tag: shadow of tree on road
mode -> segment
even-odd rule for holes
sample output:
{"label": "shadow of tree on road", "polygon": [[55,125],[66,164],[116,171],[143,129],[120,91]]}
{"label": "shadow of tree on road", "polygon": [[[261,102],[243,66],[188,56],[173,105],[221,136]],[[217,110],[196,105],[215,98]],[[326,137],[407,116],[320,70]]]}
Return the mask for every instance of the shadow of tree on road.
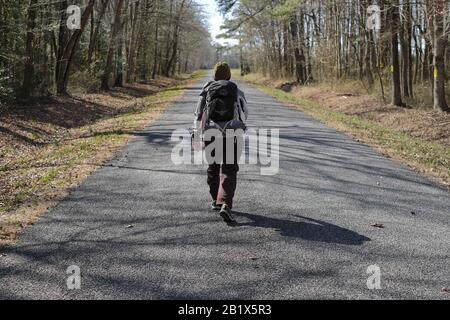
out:
{"label": "shadow of tree on road", "polygon": [[294,216],[305,221],[297,221],[272,218],[265,216],[239,212],[234,212],[236,216],[239,216],[251,220],[251,222],[243,223],[239,223],[234,226],[239,227],[246,226],[273,229],[280,233],[280,235],[287,237],[299,238],[310,241],[330,243],[359,246],[363,244],[371,239],[355,232],[329,223],[297,215]]}

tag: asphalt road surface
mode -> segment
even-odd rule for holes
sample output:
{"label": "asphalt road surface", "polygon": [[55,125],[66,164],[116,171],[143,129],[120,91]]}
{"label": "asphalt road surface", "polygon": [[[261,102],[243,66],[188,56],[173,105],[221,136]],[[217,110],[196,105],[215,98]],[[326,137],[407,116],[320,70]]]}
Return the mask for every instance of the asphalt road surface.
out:
{"label": "asphalt road surface", "polygon": [[[276,176],[262,176],[260,165],[241,165],[235,208],[238,225],[227,226],[217,214],[209,211],[209,197],[206,183],[205,166],[173,165],[171,155],[175,143],[170,140],[173,130],[190,128],[197,99],[205,78],[187,91],[186,95],[154,123],[141,133],[108,164],[97,171],[55,208],[22,235],[18,243],[5,250],[0,258],[0,298],[5,299],[423,299],[450,299],[450,294],[443,292],[443,288],[450,287],[450,197],[447,191],[413,172],[401,164],[385,158],[371,149],[291,108],[277,102],[271,97],[245,84],[240,84],[249,99],[250,128],[280,129],[280,169]],[[78,265],[81,272],[80,290],[69,290],[67,268]],[[367,282],[375,285],[379,271],[381,289],[369,289]],[[380,223],[384,228],[372,227]]]}

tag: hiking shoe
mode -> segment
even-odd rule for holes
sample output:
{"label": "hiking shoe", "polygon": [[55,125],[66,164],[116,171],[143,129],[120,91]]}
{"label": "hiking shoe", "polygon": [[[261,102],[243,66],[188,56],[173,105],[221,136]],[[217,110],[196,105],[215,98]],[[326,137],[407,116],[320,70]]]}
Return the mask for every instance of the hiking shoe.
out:
{"label": "hiking shoe", "polygon": [[216,201],[213,201],[211,205],[211,210],[216,211],[220,211],[222,207],[221,205],[218,205]]}
{"label": "hiking shoe", "polygon": [[236,223],[236,221],[233,216],[232,213],[231,209],[228,205],[224,204],[221,209],[220,214],[220,215],[226,223]]}

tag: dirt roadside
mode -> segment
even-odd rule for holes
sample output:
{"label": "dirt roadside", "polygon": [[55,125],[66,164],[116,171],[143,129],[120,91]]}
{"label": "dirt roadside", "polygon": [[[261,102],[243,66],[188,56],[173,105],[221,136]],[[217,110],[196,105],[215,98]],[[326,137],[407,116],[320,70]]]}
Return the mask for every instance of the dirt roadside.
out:
{"label": "dirt roadside", "polygon": [[196,72],[191,77],[182,79],[159,78],[144,84],[129,85],[106,92],[91,94],[74,94],[70,97],[62,97],[36,100],[32,104],[11,106],[1,114],[0,124],[0,247],[15,241],[23,228],[34,224],[42,214],[46,212],[69,193],[71,188],[76,187],[100,166],[106,162],[140,130],[159,117],[169,105],[183,95],[185,88],[202,76],[204,72]]}

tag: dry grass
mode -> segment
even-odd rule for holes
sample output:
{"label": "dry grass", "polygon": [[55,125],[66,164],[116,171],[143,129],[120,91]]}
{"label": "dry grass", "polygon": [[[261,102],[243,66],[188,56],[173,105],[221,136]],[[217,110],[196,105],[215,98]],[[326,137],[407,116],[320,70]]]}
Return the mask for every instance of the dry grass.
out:
{"label": "dry grass", "polygon": [[430,108],[408,109],[386,105],[373,96],[366,94],[361,90],[355,89],[344,85],[332,87],[318,85],[314,86],[297,87],[291,92],[297,97],[315,101],[328,108],[335,111],[350,115],[358,116],[370,120],[397,131],[435,143],[438,143],[450,147],[450,114],[438,112]]}
{"label": "dry grass", "polygon": [[183,95],[185,86],[204,74],[196,73],[191,80],[184,81],[162,78],[148,84],[132,85],[105,93],[87,94],[78,94],[68,98],[60,98],[44,101],[40,101],[28,106],[15,106],[6,111],[0,121],[0,213],[0,245],[12,243],[23,228],[34,223],[46,211],[67,195],[69,189],[77,186],[97,168],[110,159],[115,152],[129,141],[135,133],[159,117],[168,105]]}

